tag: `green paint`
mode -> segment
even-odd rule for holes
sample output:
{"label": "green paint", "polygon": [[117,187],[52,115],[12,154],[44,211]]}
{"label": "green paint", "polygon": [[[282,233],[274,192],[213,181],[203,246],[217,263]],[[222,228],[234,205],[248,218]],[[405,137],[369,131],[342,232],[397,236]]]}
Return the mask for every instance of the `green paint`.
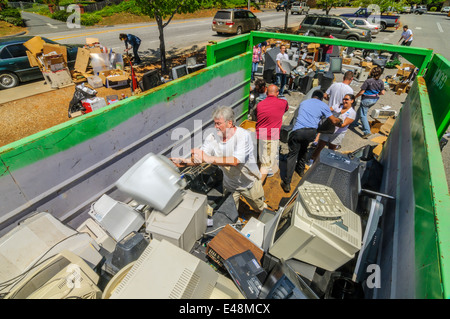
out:
{"label": "green paint", "polygon": [[425,78],[427,84],[428,92],[432,107],[432,111],[437,133],[437,138],[440,140],[447,129],[450,123],[450,62],[441,55],[439,54],[435,54],[432,59],[429,67],[426,73]]}

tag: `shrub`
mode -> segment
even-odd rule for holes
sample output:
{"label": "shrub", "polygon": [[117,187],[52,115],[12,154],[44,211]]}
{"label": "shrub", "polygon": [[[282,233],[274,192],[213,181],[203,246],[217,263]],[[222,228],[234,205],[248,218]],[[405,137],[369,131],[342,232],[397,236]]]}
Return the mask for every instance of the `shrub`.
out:
{"label": "shrub", "polygon": [[9,7],[0,11],[0,20],[2,20],[8,23],[18,26],[23,26],[25,25],[23,20],[22,19],[20,12],[17,8],[9,8]]}
{"label": "shrub", "polygon": [[81,14],[81,25],[88,26],[92,26],[101,21],[102,17],[99,15],[95,13],[84,13],[86,14]]}
{"label": "shrub", "polygon": [[437,7],[432,7],[431,6],[430,11],[435,12],[437,9]]}
{"label": "shrub", "polygon": [[67,12],[64,10],[59,10],[55,12],[49,16],[53,19],[55,19],[61,21],[67,21],[67,18],[72,14],[71,12]]}

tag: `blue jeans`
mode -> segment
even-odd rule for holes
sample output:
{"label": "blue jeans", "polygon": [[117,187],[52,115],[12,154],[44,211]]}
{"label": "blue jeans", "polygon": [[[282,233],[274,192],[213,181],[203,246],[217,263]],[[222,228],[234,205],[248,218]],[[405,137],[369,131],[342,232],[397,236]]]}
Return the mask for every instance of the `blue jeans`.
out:
{"label": "blue jeans", "polygon": [[259,62],[252,62],[252,67],[251,78],[252,82],[255,78],[254,74],[257,72],[258,68]]}
{"label": "blue jeans", "polygon": [[287,79],[287,74],[279,73],[276,74],[277,80],[277,84],[280,85],[279,94],[279,95],[283,95],[284,89]]}
{"label": "blue jeans", "polygon": [[368,112],[369,108],[375,104],[378,100],[379,99],[362,99],[360,105],[360,107],[358,108],[355,120],[352,124],[351,127],[356,127],[360,119],[363,129],[362,128],[364,135],[369,134],[370,134],[370,126],[367,117]]}

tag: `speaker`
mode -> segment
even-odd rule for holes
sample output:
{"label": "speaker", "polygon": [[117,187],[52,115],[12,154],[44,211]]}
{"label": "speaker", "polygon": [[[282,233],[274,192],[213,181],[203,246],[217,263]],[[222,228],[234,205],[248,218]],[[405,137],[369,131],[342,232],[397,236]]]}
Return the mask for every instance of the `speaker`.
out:
{"label": "speaker", "polygon": [[299,91],[304,94],[308,94],[306,93],[312,88],[313,80],[315,76],[315,72],[310,72],[310,73],[299,79]]}
{"label": "speaker", "polygon": [[355,211],[358,203],[358,196],[360,189],[360,160],[357,158],[351,158],[347,155],[331,150],[324,148],[312,166],[308,170],[300,181],[299,186],[306,181],[323,185],[330,187],[334,190],[341,201],[350,210]]}
{"label": "speaker", "polygon": [[326,92],[326,91],[332,84],[334,80],[334,74],[331,72],[325,72],[321,76],[319,72],[319,84],[321,87],[322,92]]}

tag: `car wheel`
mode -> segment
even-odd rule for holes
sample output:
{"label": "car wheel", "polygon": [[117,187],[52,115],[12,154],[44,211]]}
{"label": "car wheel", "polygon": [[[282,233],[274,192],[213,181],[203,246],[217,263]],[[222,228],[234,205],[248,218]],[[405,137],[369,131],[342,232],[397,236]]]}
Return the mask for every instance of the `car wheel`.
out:
{"label": "car wheel", "polygon": [[386,28],[386,23],[382,22],[380,24],[380,32],[384,31]]}
{"label": "car wheel", "polygon": [[240,25],[237,29],[236,34],[238,35],[242,34],[242,28]]}
{"label": "car wheel", "polygon": [[358,41],[358,38],[353,36],[351,36],[347,38],[347,40]]}
{"label": "car wheel", "polygon": [[5,89],[12,88],[18,85],[19,84],[19,80],[17,76],[15,74],[7,72],[4,72],[0,74],[0,89]]}
{"label": "car wheel", "polygon": [[258,32],[261,28],[261,24],[259,22],[256,27],[256,29]]}

